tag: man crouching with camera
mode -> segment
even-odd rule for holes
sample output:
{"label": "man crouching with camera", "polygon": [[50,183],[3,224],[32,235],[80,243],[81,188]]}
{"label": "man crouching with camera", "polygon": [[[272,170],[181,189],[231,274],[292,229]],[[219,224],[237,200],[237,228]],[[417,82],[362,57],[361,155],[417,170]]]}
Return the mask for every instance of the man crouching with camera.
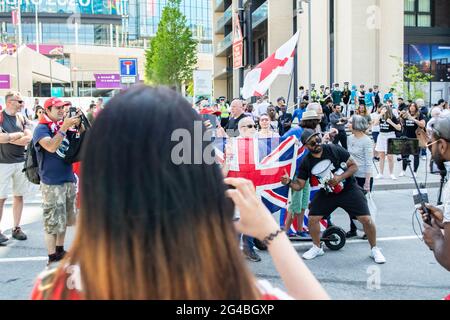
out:
{"label": "man crouching with camera", "polygon": [[[436,260],[445,268],[450,271],[450,183],[447,182],[443,191],[443,206],[436,206],[426,205],[431,216],[431,225],[424,222],[424,227],[423,238],[426,244],[434,253]],[[450,118],[446,117],[439,120],[432,125],[432,132],[431,141],[427,146],[431,151],[433,159],[440,170],[446,170],[450,174]],[[422,210],[418,210],[422,215],[423,220],[427,221],[428,215]]]}

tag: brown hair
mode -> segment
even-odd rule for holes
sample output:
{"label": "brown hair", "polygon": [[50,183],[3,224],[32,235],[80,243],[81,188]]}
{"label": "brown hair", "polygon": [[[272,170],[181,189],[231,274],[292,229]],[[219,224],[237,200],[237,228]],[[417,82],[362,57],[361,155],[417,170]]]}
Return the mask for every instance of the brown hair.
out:
{"label": "brown hair", "polygon": [[[166,88],[152,88],[144,86],[137,86],[118,95],[108,102],[108,106],[98,117],[90,132],[85,145],[81,180],[82,204],[74,243],[63,264],[80,266],[83,298],[91,299],[259,299],[260,295],[254,278],[245,263],[239,248],[238,239],[233,223],[234,207],[230,199],[225,197],[226,189],[221,171],[217,164],[175,164],[171,154],[178,142],[171,141],[171,136],[176,129],[185,129],[194,137],[194,122],[202,120],[182,96]],[[202,146],[203,150],[209,145],[206,141]],[[62,266],[59,270],[61,277],[64,271]]]}

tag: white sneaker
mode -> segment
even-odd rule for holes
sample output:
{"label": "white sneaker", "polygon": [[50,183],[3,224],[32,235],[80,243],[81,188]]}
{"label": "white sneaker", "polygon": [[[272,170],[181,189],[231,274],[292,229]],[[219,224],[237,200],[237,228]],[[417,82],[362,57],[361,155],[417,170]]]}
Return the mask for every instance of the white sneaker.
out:
{"label": "white sneaker", "polygon": [[383,177],[383,175],[382,174],[378,174],[375,178],[376,179],[382,179]]}
{"label": "white sneaker", "polygon": [[386,262],[386,260],[381,251],[378,247],[373,247],[371,250],[371,258],[373,258],[375,262],[375,263],[382,264]]}
{"label": "white sneaker", "polygon": [[394,174],[391,174],[390,176],[392,180],[397,180],[397,176],[396,178]]}
{"label": "white sneaker", "polygon": [[406,173],[405,171],[401,171],[401,174],[400,172],[399,177],[404,177]]}
{"label": "white sneaker", "polygon": [[422,160],[427,160],[427,157],[426,156],[422,156]]}
{"label": "white sneaker", "polygon": [[320,247],[320,248],[314,245],[313,244],[312,248],[303,254],[303,259],[308,260],[314,259],[315,257],[324,255],[324,251],[322,247]]}

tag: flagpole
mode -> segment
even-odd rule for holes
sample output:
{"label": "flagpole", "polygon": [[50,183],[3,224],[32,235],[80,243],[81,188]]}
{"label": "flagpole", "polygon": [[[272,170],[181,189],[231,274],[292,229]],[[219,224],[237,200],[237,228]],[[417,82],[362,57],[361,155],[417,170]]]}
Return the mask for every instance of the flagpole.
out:
{"label": "flagpole", "polygon": [[39,3],[38,1],[35,5],[35,15],[36,33],[36,50],[39,54],[40,53],[39,40],[39,30],[38,17]]}

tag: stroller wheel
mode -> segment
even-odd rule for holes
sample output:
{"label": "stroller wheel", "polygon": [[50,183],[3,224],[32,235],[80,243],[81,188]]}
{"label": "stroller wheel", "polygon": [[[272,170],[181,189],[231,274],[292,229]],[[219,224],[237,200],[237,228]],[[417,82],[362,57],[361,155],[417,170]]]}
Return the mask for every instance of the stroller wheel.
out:
{"label": "stroller wheel", "polygon": [[346,241],[346,235],[344,230],[338,227],[334,226],[327,228],[323,233],[322,238],[324,238],[325,245],[330,249],[333,250],[340,250],[345,245]]}

